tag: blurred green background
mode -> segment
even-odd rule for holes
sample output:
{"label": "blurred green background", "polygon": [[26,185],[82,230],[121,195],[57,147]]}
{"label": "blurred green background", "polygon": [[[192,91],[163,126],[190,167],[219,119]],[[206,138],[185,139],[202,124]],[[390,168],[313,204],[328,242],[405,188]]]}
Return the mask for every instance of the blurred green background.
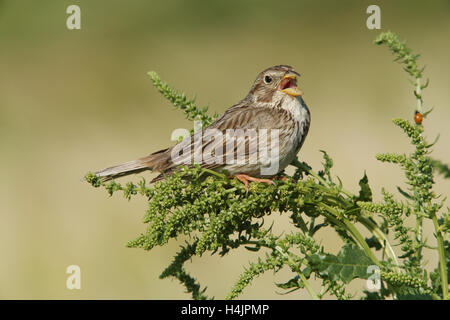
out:
{"label": "blurred green background", "polygon": [[[395,31],[423,56],[419,61],[426,66],[425,75],[432,80],[424,93],[425,106],[436,109],[423,123],[430,141],[440,132],[441,139],[434,149],[434,158],[450,162],[450,61],[450,1],[273,1],[251,0],[205,1],[194,0],[138,1],[4,1],[0,1],[0,298],[83,299],[178,299],[189,298],[177,281],[159,280],[158,275],[171,260],[183,240],[149,251],[125,248],[125,243],[146,230],[141,221],[146,209],[145,199],[137,197],[129,202],[117,195],[109,199],[104,190],[94,189],[80,180],[85,173],[136,158],[170,145],[170,133],[177,128],[190,128],[191,124],[154,90],[146,73],[155,69],[165,81],[192,96],[197,94],[199,106],[209,105],[211,111],[220,113],[246,95],[256,75],[265,68],[277,64],[291,64],[302,74],[299,82],[312,113],[312,127],[299,157],[317,169],[322,161],[320,150],[325,150],[334,158],[335,170],[349,190],[357,190],[359,180],[366,170],[377,199],[383,186],[394,193],[397,185],[403,186],[403,175],[399,169],[376,161],[375,154],[382,152],[410,150],[407,138],[390,122],[395,116],[412,119],[415,102],[406,74],[394,63],[389,51],[371,44],[380,31],[366,29],[366,6],[377,3],[381,8],[382,31]],[[256,259],[256,254],[243,250],[221,258],[213,256],[196,257],[187,267],[208,289],[207,294],[222,299],[247,263]],[[307,298],[307,293],[299,292],[286,296],[277,295],[274,283],[288,280],[289,272],[283,271],[274,276],[269,273],[257,279],[241,296],[248,299]],[[74,3],[81,7],[82,30],[66,29],[66,7]],[[66,289],[66,267],[73,264],[81,266],[82,290]],[[340,248],[334,233],[321,233],[322,243],[334,252]],[[289,228],[284,215],[274,213],[275,229],[280,232]],[[437,192],[449,195],[450,182],[437,178]],[[427,256],[430,269],[435,267],[436,257]],[[432,245],[433,235],[428,225],[426,231]],[[356,294],[362,282],[352,287]]]}

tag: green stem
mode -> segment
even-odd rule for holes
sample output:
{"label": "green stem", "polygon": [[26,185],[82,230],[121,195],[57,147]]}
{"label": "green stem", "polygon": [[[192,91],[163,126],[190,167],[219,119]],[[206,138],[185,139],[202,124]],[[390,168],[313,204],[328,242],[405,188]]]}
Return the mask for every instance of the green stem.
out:
{"label": "green stem", "polygon": [[319,298],[318,296],[312,288],[309,283],[305,276],[304,276],[302,272],[298,272],[299,277],[302,281],[306,289],[314,301],[315,300],[319,300]]}
{"label": "green stem", "polygon": [[[321,177],[312,170],[305,167],[297,160],[293,160],[295,161],[291,164],[298,168],[305,170],[307,173],[315,178],[324,185],[328,187],[331,187],[328,182]],[[349,192],[342,188],[339,190],[350,198],[353,198],[353,195]]]}
{"label": "green stem", "polygon": [[343,219],[344,223],[353,235],[354,235],[362,249],[365,251],[368,256],[374,263],[380,267],[382,267],[382,265],[378,260],[370,249],[365,240],[356,228],[351,222],[346,219]]}
{"label": "green stem", "polygon": [[285,253],[281,247],[277,246],[276,245],[275,249],[280,252],[281,255],[288,260],[288,263],[291,269],[296,272],[303,283],[305,287],[305,288],[308,292],[313,300],[319,300],[318,296],[312,288],[308,281],[301,271],[297,265],[288,254]]}
{"label": "green stem", "polygon": [[439,224],[437,220],[436,214],[433,213],[432,218],[433,223],[434,225],[436,238],[438,243],[439,261],[440,269],[441,283],[443,298],[444,300],[448,300],[448,286],[447,271],[445,251],[442,234],[439,228]]}
{"label": "green stem", "polygon": [[370,249],[363,237],[355,227],[348,219],[344,218],[339,220],[335,217],[336,215],[334,208],[328,206],[324,204],[322,204],[330,214],[325,213],[325,215],[329,220],[343,228],[349,230],[350,234],[357,244],[364,250],[366,254],[377,266],[382,267],[382,263],[378,260]]}
{"label": "green stem", "polygon": [[[392,258],[396,266],[400,265],[399,264],[396,255],[385,234],[380,230],[376,224],[372,222],[368,219],[364,217],[359,216],[359,221],[372,232],[379,241],[384,248],[384,242],[386,243],[388,255]],[[344,219],[346,227],[350,225],[352,230],[351,232],[354,236],[355,240],[358,242],[368,255],[377,265],[381,266],[381,263],[375,257],[362,236],[352,224],[346,219]],[[320,182],[326,186],[330,187],[329,183],[317,174],[311,170],[304,167],[298,161],[294,161],[293,165],[306,171]],[[353,198],[354,196],[348,191],[342,188],[339,190],[348,197]],[[331,207],[327,206],[327,209],[332,209]]]}
{"label": "green stem", "polygon": [[374,222],[367,218],[362,216],[357,219],[364,225],[364,226],[372,232],[384,249],[388,250],[386,252],[389,257],[394,261],[394,264],[398,267],[399,265],[399,261],[398,263],[397,257],[388,239],[384,232],[381,231],[378,226]]}
{"label": "green stem", "polygon": [[416,218],[416,222],[415,239],[417,248],[416,253],[416,257],[420,268],[420,262],[422,258],[422,246],[419,245],[422,243],[423,235],[422,236],[423,230],[423,218],[421,215],[417,215]]}
{"label": "green stem", "polygon": [[216,176],[222,179],[225,179],[226,177],[225,175],[217,172],[216,171],[205,168],[203,168],[202,171]]}
{"label": "green stem", "polygon": [[417,78],[416,81],[416,87],[415,92],[416,90],[417,106],[417,111],[421,113],[422,113],[422,97],[421,95],[422,93],[421,78]]}

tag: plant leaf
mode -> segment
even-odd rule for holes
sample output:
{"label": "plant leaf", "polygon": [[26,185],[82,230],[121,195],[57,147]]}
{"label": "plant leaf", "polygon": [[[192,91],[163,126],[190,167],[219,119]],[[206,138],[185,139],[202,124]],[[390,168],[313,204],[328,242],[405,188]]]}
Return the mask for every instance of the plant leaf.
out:
{"label": "plant leaf", "polygon": [[276,283],[276,286],[283,289],[302,288],[303,286],[301,282],[300,280],[299,282],[299,277],[298,275],[284,283]]}
{"label": "plant leaf", "polygon": [[367,267],[374,264],[366,255],[363,250],[353,245],[345,245],[337,256],[325,253],[315,254],[307,257],[307,258],[312,269],[320,275],[334,281],[340,280],[346,283],[348,283],[355,278],[366,279],[371,275],[367,273]]}
{"label": "plant leaf", "polygon": [[379,251],[382,247],[378,240],[375,236],[373,236],[369,238],[365,238],[366,243],[368,244],[369,248],[373,248],[378,251],[378,249]]}
{"label": "plant leaf", "polygon": [[405,191],[403,190],[398,186],[397,185],[397,189],[399,192],[401,194],[406,198],[410,200],[414,200],[414,198],[409,194]]}
{"label": "plant leaf", "polygon": [[368,178],[365,172],[364,175],[362,179],[359,182],[360,189],[358,199],[357,197],[357,201],[372,201],[372,192],[368,183]]}

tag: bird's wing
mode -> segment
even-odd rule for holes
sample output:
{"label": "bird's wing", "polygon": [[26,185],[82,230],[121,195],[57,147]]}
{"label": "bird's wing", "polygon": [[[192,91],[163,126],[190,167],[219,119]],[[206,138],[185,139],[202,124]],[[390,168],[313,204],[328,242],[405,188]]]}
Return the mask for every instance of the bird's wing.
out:
{"label": "bird's wing", "polygon": [[[246,162],[252,157],[257,157],[258,140],[258,132],[262,129],[267,129],[267,136],[269,146],[270,144],[270,134],[273,129],[280,129],[280,141],[283,137],[284,128],[289,125],[292,120],[289,116],[288,112],[283,109],[278,109],[262,107],[251,107],[243,104],[239,104],[227,110],[224,114],[208,127],[181,142],[176,146],[177,150],[191,150],[191,152],[187,152],[177,155],[172,163],[165,171],[167,173],[180,164],[186,164],[199,163],[202,167],[209,168],[214,168],[221,167],[226,161],[226,159],[235,159],[239,150],[241,156],[243,151]],[[242,138],[233,140],[233,135],[243,135]],[[244,132],[235,131],[241,128]],[[230,145],[230,141],[233,143],[234,147]],[[222,156],[222,161],[217,160]]]}

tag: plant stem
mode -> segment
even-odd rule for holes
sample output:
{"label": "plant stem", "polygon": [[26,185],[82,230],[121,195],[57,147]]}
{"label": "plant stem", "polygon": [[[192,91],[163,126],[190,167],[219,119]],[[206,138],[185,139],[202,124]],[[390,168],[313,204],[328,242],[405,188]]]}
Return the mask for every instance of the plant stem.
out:
{"label": "plant stem", "polygon": [[433,213],[432,218],[433,223],[434,225],[436,238],[438,243],[439,261],[440,269],[441,283],[443,299],[448,301],[448,286],[447,271],[445,251],[442,234],[439,228],[440,227],[435,213]]}
{"label": "plant stem", "polygon": [[394,262],[398,270],[399,263],[396,255],[385,233],[381,231],[377,225],[369,219],[362,216],[358,218],[359,222],[360,222],[370,230],[378,240],[380,244],[381,244],[383,248],[387,249],[386,253]]}
{"label": "plant stem", "polygon": [[346,219],[343,219],[344,223],[350,231],[356,238],[358,242],[362,248],[366,253],[371,260],[380,267],[382,267],[382,265],[378,260],[370,249],[365,240],[359,232],[351,222]]}
{"label": "plant stem", "polygon": [[319,300],[319,298],[315,292],[310,285],[308,281],[305,276],[304,276],[302,272],[298,272],[299,277],[302,281],[306,289],[314,301],[315,300]]}
{"label": "plant stem", "polygon": [[[297,160],[299,159],[295,160],[293,160],[295,161],[291,164],[298,168],[305,170],[309,174],[315,178],[324,185],[328,187],[331,187],[328,182],[321,177],[312,170],[305,167]],[[342,188],[339,190],[350,198],[353,198],[353,195],[348,191]]]}
{"label": "plant stem", "polygon": [[422,236],[423,230],[423,218],[421,215],[417,215],[416,218],[416,226],[415,239],[417,247],[416,256],[416,257],[419,262],[419,268],[421,263],[420,263],[422,256],[422,246],[419,245],[422,243],[423,235]]}
{"label": "plant stem", "polygon": [[208,168],[203,168],[202,170],[207,173],[214,175],[222,179],[225,179],[226,177],[225,175],[220,173],[213,170],[207,169]]}
{"label": "plant stem", "polygon": [[422,93],[421,78],[416,78],[416,90],[415,88],[416,95],[415,93],[417,100],[417,111],[421,113],[422,113]]}
{"label": "plant stem", "polygon": [[349,220],[345,218],[339,219],[335,217],[336,215],[334,208],[328,206],[324,204],[322,204],[330,214],[325,214],[329,220],[343,228],[349,230],[350,234],[357,244],[364,250],[366,254],[377,266],[382,267],[382,264],[378,260],[370,249],[363,237],[355,227]]}
{"label": "plant stem", "polygon": [[305,287],[305,288],[308,292],[313,300],[319,300],[318,296],[315,292],[310,285],[308,281],[301,271],[297,265],[288,254],[285,253],[281,247],[277,246],[276,245],[275,249],[280,252],[281,255],[288,260],[289,265],[299,276]]}
{"label": "plant stem", "polygon": [[[382,245],[383,247],[386,242],[388,255],[392,258],[396,266],[400,265],[399,264],[396,255],[393,249],[388,240],[387,236],[379,229],[377,225],[368,219],[364,217],[359,216],[358,218],[360,222],[372,232]],[[346,219],[343,219],[344,223],[350,230],[352,235],[354,235],[354,239],[360,244],[361,248],[365,250],[367,255],[379,266],[382,264],[375,257],[362,236],[356,228]],[[300,162],[294,161],[293,165],[306,171],[312,176],[327,187],[331,187],[327,181],[311,170],[306,168],[302,166]],[[350,198],[355,197],[350,192],[342,188],[341,187],[340,191]],[[332,207],[327,206],[327,209],[332,209]],[[420,87],[420,81],[419,84]]]}

